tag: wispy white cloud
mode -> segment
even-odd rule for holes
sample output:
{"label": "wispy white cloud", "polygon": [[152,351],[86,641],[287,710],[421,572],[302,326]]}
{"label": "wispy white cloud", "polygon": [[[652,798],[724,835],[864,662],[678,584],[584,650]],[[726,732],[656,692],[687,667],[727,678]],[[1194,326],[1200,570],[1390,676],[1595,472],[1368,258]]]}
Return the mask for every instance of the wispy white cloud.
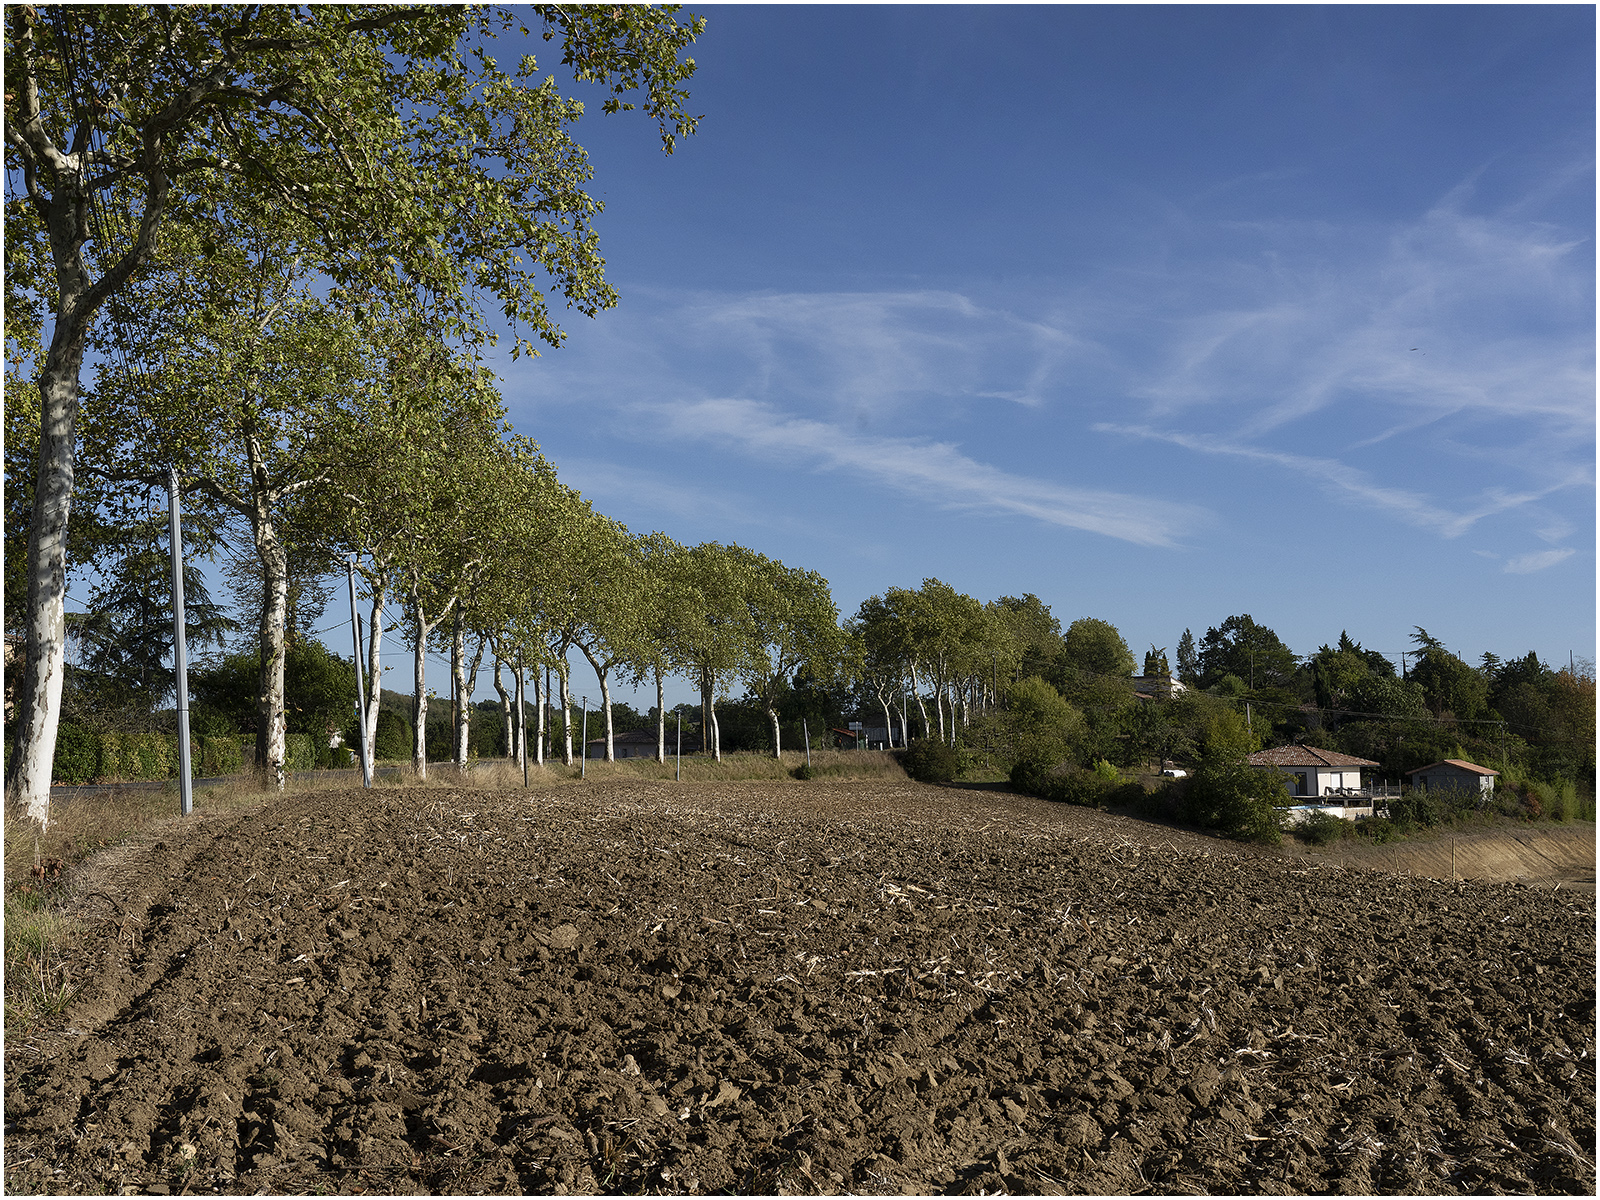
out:
{"label": "wispy white cloud", "polygon": [[1164,423],[1186,413],[1209,424],[1225,420],[1237,435],[1257,439],[1330,407],[1367,409],[1351,429],[1352,445],[1369,445],[1447,420],[1521,421],[1522,437],[1553,445],[1593,437],[1594,372],[1592,243],[1516,215],[1470,213],[1470,191],[1462,187],[1410,224],[1381,228],[1278,221],[1204,227],[1198,233],[1227,249],[1220,261],[1215,248],[1182,255],[1151,293],[1161,296],[1150,316],[1159,332],[1144,347],[1147,365],[1129,366],[1129,388]]}
{"label": "wispy white cloud", "polygon": [[1452,538],[1460,536],[1486,517],[1534,503],[1567,484],[1567,480],[1535,491],[1511,492],[1496,488],[1485,490],[1480,501],[1465,511],[1456,511],[1437,504],[1422,493],[1373,482],[1369,474],[1335,459],[1294,454],[1230,441],[1209,435],[1156,430],[1148,427],[1098,423],[1094,431],[1160,441],[1209,455],[1226,456],[1280,466],[1320,485],[1326,492],[1390,514],[1415,526]]}
{"label": "wispy white cloud", "polygon": [[637,411],[651,420],[651,428],[677,438],[715,441],[765,459],[808,459],[821,469],[844,471],[945,508],[1024,516],[1047,524],[1088,531],[1141,545],[1167,547],[1210,518],[1205,509],[1101,490],[1085,489],[1010,473],[962,454],[953,444],[918,439],[859,435],[829,423],[785,414],[770,405],[746,399],[723,398],[671,404],[642,404]]}
{"label": "wispy white cloud", "polygon": [[1519,574],[1529,574],[1552,567],[1572,556],[1576,552],[1571,547],[1524,554],[1514,557],[1507,562],[1503,569],[1504,573]]}
{"label": "wispy white cloud", "polygon": [[943,290],[847,293],[689,293],[637,287],[630,290],[622,308],[582,331],[589,354],[547,356],[535,368],[500,365],[528,391],[558,402],[577,392],[613,396],[689,388],[701,394],[734,394],[869,425],[896,423],[908,417],[956,413],[1000,401],[1034,409],[1047,401],[1062,364],[1090,348],[1059,326],[980,304],[961,294]]}

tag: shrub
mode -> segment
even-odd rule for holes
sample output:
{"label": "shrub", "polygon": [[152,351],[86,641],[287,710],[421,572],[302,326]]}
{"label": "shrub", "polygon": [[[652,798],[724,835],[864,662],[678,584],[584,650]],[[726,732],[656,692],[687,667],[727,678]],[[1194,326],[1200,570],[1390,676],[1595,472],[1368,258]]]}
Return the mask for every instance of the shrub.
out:
{"label": "shrub", "polygon": [[1103,806],[1110,808],[1127,808],[1143,813],[1147,808],[1147,800],[1149,796],[1144,787],[1136,781],[1130,781],[1108,791],[1102,798]]}
{"label": "shrub", "polygon": [[804,781],[814,779],[815,773],[809,763],[802,763],[793,769],[790,773],[794,779]]}
{"label": "shrub", "polygon": [[236,737],[209,736],[201,739],[201,752],[197,759],[191,759],[200,763],[200,775],[213,777],[234,774],[241,770],[243,759],[241,748]]}
{"label": "shrub", "polygon": [[52,773],[53,782],[84,783],[94,778],[98,771],[100,745],[98,736],[92,731],[74,723],[64,721],[59,724]]}
{"label": "shrub", "polygon": [[1291,830],[1297,838],[1317,846],[1327,845],[1344,838],[1351,829],[1351,823],[1327,813],[1318,811],[1310,814]]}
{"label": "shrub", "polygon": [[953,781],[961,768],[960,752],[940,741],[927,739],[919,739],[912,742],[901,755],[901,766],[912,779],[926,783],[948,783]]}
{"label": "shrub", "polygon": [[1282,775],[1256,770],[1241,761],[1214,758],[1199,769],[1188,793],[1184,816],[1192,823],[1235,839],[1266,844],[1276,844],[1281,840],[1276,807],[1290,802]]}
{"label": "shrub", "polygon": [[311,736],[306,734],[286,734],[285,771],[302,771],[312,769],[315,762],[315,749]]}
{"label": "shrub", "polygon": [[[1055,802],[1091,807],[1100,807],[1108,803],[1113,796],[1123,794],[1127,789],[1112,784],[1101,774],[1074,768],[1059,769],[1040,759],[1030,759],[1016,764],[1011,773],[1011,782],[1018,790]],[[1132,787],[1142,796],[1143,790],[1133,783]]]}
{"label": "shrub", "polygon": [[411,750],[410,731],[405,721],[399,714],[387,709],[380,709],[377,719],[374,742],[377,759],[409,759]]}
{"label": "shrub", "polygon": [[1401,836],[1401,832],[1391,819],[1380,817],[1374,817],[1357,823],[1356,828],[1359,833],[1370,838],[1376,843],[1385,843],[1395,840]]}

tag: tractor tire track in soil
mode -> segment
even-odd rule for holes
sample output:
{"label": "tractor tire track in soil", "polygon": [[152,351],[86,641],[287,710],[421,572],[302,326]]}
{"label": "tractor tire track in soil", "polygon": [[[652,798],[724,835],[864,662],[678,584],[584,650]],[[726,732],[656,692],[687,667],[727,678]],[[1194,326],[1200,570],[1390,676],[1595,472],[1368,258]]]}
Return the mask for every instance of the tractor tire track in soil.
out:
{"label": "tractor tire track in soil", "polygon": [[104,913],[97,964],[61,1021],[6,1051],[8,1191],[356,1192],[1379,1193],[1594,1193],[1594,895],[1347,871],[1010,794],[900,783],[573,785],[545,791],[352,790],[286,798],[236,819],[172,828],[124,867],[125,882]]}

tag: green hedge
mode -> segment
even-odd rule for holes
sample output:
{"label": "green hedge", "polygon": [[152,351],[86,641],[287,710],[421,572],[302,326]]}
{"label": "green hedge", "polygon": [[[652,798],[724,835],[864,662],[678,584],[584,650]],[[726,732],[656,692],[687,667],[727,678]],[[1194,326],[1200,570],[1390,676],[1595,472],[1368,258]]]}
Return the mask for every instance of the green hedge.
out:
{"label": "green hedge", "polygon": [[[148,732],[99,732],[69,721],[59,725],[52,777],[55,783],[81,784],[99,780],[142,781],[172,779],[178,775],[179,751],[177,735]],[[190,768],[194,777],[239,774],[245,761],[245,746],[254,747],[254,737],[222,737],[190,738]]]}
{"label": "green hedge", "polygon": [[97,775],[99,762],[99,738],[94,732],[72,723],[63,721],[59,725],[52,773],[54,782],[69,783],[87,783]]}
{"label": "green hedge", "polygon": [[316,764],[316,749],[312,736],[307,734],[286,734],[285,768],[288,772],[311,770]]}

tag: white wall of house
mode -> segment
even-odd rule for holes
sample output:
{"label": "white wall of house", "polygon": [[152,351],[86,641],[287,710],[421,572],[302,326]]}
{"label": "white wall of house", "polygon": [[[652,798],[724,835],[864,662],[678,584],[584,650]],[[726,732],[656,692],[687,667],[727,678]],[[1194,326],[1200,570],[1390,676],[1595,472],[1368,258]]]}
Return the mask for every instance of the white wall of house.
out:
{"label": "white wall of house", "polygon": [[1349,767],[1334,769],[1305,766],[1275,768],[1287,777],[1291,796],[1322,796],[1337,788],[1358,788],[1362,787],[1360,769]]}

